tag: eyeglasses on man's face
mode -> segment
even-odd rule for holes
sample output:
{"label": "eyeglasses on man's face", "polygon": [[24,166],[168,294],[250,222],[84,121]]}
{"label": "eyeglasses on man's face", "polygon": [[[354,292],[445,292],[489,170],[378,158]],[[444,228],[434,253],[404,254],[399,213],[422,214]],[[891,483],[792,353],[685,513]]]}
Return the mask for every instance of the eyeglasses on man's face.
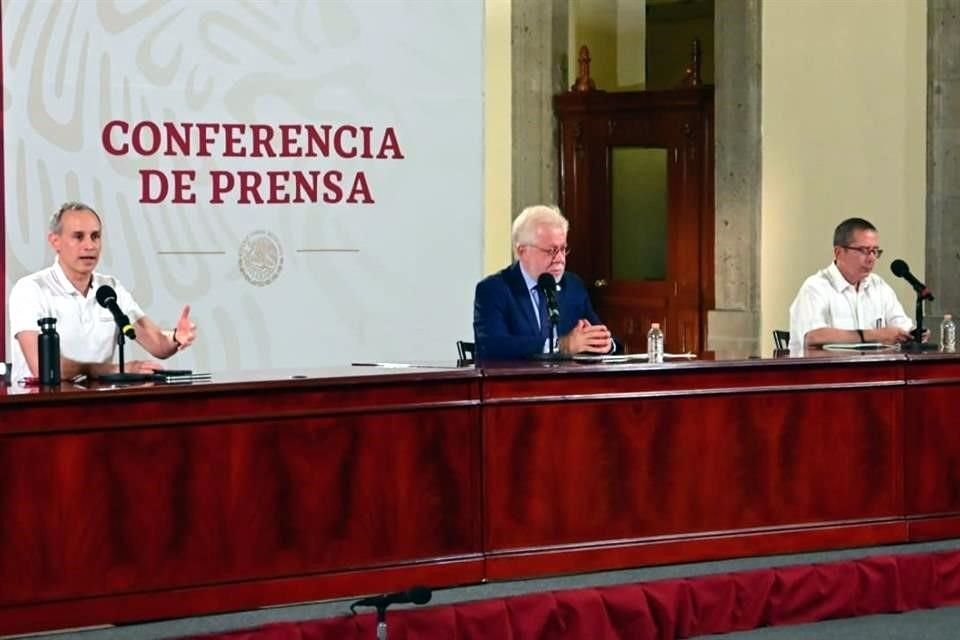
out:
{"label": "eyeglasses on man's face", "polygon": [[571,249],[566,245],[559,247],[544,248],[531,244],[526,245],[548,255],[553,259],[555,259],[561,255],[565,257],[570,253]]}
{"label": "eyeglasses on man's face", "polygon": [[842,246],[844,249],[858,252],[865,257],[872,255],[877,258],[881,257],[883,253],[883,249],[876,247],[854,246]]}

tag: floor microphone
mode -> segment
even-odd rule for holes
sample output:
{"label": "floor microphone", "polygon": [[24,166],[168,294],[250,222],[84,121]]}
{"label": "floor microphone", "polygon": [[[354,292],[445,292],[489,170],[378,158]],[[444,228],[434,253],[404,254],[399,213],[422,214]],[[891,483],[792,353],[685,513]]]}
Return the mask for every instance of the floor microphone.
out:
{"label": "floor microphone", "polygon": [[384,609],[392,604],[413,604],[420,605],[428,603],[432,597],[432,591],[429,587],[421,586],[415,586],[406,591],[396,592],[366,597],[354,602],[350,607],[351,611],[354,611],[356,607],[366,606],[375,607],[379,610]]}

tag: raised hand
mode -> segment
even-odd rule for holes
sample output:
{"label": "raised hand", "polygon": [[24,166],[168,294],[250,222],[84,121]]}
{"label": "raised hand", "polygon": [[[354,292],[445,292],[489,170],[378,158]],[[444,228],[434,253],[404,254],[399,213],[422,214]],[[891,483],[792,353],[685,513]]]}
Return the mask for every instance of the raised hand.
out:
{"label": "raised hand", "polygon": [[189,319],[190,305],[185,305],[176,324],[173,336],[179,344],[179,349],[184,349],[194,342],[196,334],[196,325]]}

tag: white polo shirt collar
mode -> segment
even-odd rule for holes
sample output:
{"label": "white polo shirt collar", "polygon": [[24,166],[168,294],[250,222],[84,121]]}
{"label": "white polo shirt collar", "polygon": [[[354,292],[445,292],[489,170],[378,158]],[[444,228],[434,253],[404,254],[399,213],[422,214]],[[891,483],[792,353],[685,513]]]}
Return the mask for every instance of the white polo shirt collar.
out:
{"label": "white polo shirt collar", "polygon": [[848,281],[840,271],[835,262],[833,262],[823,271],[831,285],[838,293],[842,293],[849,288],[855,292],[864,290],[868,288],[872,285],[875,275],[871,273],[861,280],[859,289]]}

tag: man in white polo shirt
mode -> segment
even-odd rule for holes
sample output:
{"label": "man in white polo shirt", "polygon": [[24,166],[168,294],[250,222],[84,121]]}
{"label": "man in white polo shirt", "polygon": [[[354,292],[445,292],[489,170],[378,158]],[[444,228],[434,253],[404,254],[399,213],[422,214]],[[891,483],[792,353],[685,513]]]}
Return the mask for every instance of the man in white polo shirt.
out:
{"label": "man in white polo shirt", "polygon": [[839,223],[834,234],[834,263],[805,280],[790,308],[790,348],[792,352],[801,352],[805,348],[831,343],[875,342],[891,344],[905,342],[911,338],[909,332],[914,326],[912,320],[907,316],[894,291],[882,278],[873,272],[876,263],[883,253],[876,228],[869,222],[861,218],[851,218]]}
{"label": "man in white polo shirt", "polygon": [[[119,308],[128,315],[135,328],[137,342],[156,358],[165,359],[190,345],[195,339],[195,326],[189,317],[189,306],[185,306],[172,332],[164,331],[148,318],[126,289],[115,278],[95,272],[102,248],[102,225],[98,214],[87,205],[77,202],[67,202],[51,217],[48,240],[57,256],[53,266],[19,279],[11,291],[9,303],[10,325],[13,338],[12,360],[13,370],[12,381],[38,376],[38,319],[45,317],[57,318],[56,329],[60,335],[61,375],[67,379],[79,374],[96,375],[117,372],[118,366],[112,363],[117,340],[118,327],[110,311],[100,306],[96,299],[96,291],[102,284],[115,288]],[[151,361],[132,361],[125,364],[125,371],[149,373],[162,368],[159,363]]]}

